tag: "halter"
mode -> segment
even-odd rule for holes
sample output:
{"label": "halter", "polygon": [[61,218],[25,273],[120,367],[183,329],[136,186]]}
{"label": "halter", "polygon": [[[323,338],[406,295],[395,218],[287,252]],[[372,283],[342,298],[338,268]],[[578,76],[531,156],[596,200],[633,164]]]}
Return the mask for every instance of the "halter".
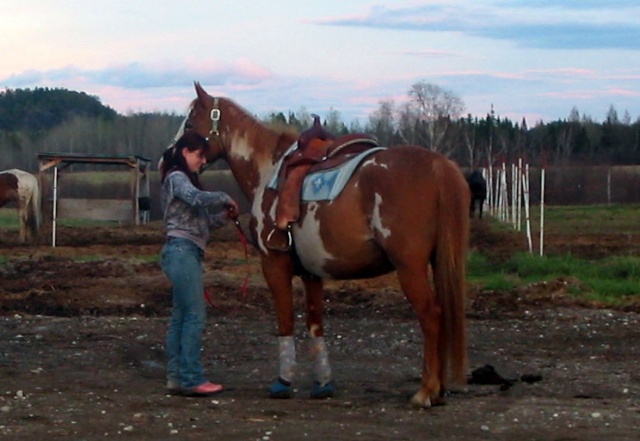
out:
{"label": "halter", "polygon": [[219,108],[218,109],[219,98],[215,97],[213,105],[210,112],[211,128],[207,137],[205,138],[208,142],[210,138],[213,134],[215,137],[219,137],[219,133],[218,126],[221,116],[221,112]]}

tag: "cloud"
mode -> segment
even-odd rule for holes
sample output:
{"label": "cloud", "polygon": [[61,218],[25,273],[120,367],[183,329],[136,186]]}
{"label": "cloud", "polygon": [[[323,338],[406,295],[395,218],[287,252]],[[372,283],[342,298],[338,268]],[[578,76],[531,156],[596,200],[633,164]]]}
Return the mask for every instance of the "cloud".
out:
{"label": "cloud", "polygon": [[124,65],[115,65],[96,70],[84,69],[73,66],[42,71],[30,70],[1,79],[0,84],[10,88],[26,87],[36,84],[40,85],[86,83],[130,89],[147,89],[161,87],[172,87],[183,86],[196,80],[209,84],[222,85],[230,83],[248,85],[255,85],[267,80],[273,76],[269,70],[244,59],[240,59],[225,65],[213,60],[186,60],[181,62],[131,63]]}
{"label": "cloud", "polygon": [[552,49],[640,49],[640,7],[637,2],[625,1],[599,2],[594,0],[561,2],[543,1],[518,2],[496,1],[479,4],[472,2],[420,2],[399,7],[391,7],[380,5],[370,7],[366,12],[356,15],[314,20],[319,25],[433,32],[454,32],[473,37],[510,41],[521,47]]}
{"label": "cloud", "polygon": [[434,59],[439,58],[437,59],[452,58],[459,58],[460,55],[450,51],[436,50],[422,50],[418,51],[405,51],[401,54],[412,56],[420,57],[430,59]]}

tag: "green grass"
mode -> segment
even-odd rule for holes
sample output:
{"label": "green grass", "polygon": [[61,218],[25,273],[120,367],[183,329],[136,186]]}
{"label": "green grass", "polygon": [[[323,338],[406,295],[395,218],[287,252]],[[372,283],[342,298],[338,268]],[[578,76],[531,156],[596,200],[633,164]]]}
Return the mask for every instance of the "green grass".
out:
{"label": "green grass", "polygon": [[[550,229],[557,233],[574,234],[582,233],[591,234],[614,232],[619,233],[624,232],[640,234],[640,204],[627,204],[625,205],[601,205],[579,206],[545,206],[544,213],[545,230]],[[540,206],[532,206],[530,216],[533,231],[539,231],[540,221]]]}
{"label": "green grass", "polygon": [[[515,254],[506,262],[495,262],[486,257],[475,252],[470,253],[468,263],[469,282],[481,289],[506,292],[519,287],[523,287],[540,282],[571,278],[572,282],[567,287],[567,293],[576,297],[600,302],[612,306],[621,304],[630,299],[640,299],[640,256],[635,255],[612,256],[602,259],[588,259],[570,255],[551,255],[545,250],[546,256],[536,255],[537,247],[534,243],[534,254],[524,253]],[[562,206],[545,206],[545,234],[557,234],[565,236],[568,242],[572,242],[572,236],[621,234],[627,235],[630,243],[640,239],[640,204],[626,205]],[[534,206],[531,210],[532,233],[535,240],[539,234],[540,216],[540,206]],[[495,232],[514,231],[511,225],[492,219],[489,225]],[[524,227],[519,234],[524,235]]]}
{"label": "green grass", "polygon": [[19,224],[17,212],[16,208],[0,208],[0,228],[19,229]]}
{"label": "green grass", "polygon": [[474,252],[469,255],[468,270],[470,282],[482,289],[505,292],[520,286],[524,286],[540,282],[555,280],[559,278],[573,278],[581,283],[569,286],[568,293],[575,296],[612,305],[621,304],[627,297],[640,296],[640,256],[616,256],[597,261],[585,260],[570,256],[540,256],[524,253],[515,255],[504,263],[489,262],[484,256]]}

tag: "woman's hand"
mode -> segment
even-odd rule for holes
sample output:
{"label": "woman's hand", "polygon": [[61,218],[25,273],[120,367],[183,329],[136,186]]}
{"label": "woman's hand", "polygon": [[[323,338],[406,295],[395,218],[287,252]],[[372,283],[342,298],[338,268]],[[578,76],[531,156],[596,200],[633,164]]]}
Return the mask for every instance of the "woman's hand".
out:
{"label": "woman's hand", "polygon": [[225,207],[227,211],[227,215],[229,219],[236,220],[239,215],[239,209],[238,205],[235,200],[231,199],[229,203],[225,204]]}

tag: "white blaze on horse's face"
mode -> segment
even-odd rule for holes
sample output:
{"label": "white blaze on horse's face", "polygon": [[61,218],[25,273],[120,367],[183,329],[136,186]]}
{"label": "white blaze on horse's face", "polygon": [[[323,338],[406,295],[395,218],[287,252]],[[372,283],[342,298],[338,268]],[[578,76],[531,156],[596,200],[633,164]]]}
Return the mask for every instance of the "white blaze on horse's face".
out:
{"label": "white blaze on horse's face", "polygon": [[[169,144],[165,150],[171,148],[179,138],[183,135],[185,131],[186,123],[187,122],[193,106],[192,104],[188,109],[187,111],[187,115],[183,120],[177,132],[173,139],[173,142]],[[162,156],[161,156],[157,164],[157,169],[160,170],[162,166],[163,160]]]}
{"label": "white blaze on horse's face", "polygon": [[175,136],[174,137],[174,143],[184,134],[186,125],[193,108],[192,104],[187,110],[187,115],[183,120]]}

